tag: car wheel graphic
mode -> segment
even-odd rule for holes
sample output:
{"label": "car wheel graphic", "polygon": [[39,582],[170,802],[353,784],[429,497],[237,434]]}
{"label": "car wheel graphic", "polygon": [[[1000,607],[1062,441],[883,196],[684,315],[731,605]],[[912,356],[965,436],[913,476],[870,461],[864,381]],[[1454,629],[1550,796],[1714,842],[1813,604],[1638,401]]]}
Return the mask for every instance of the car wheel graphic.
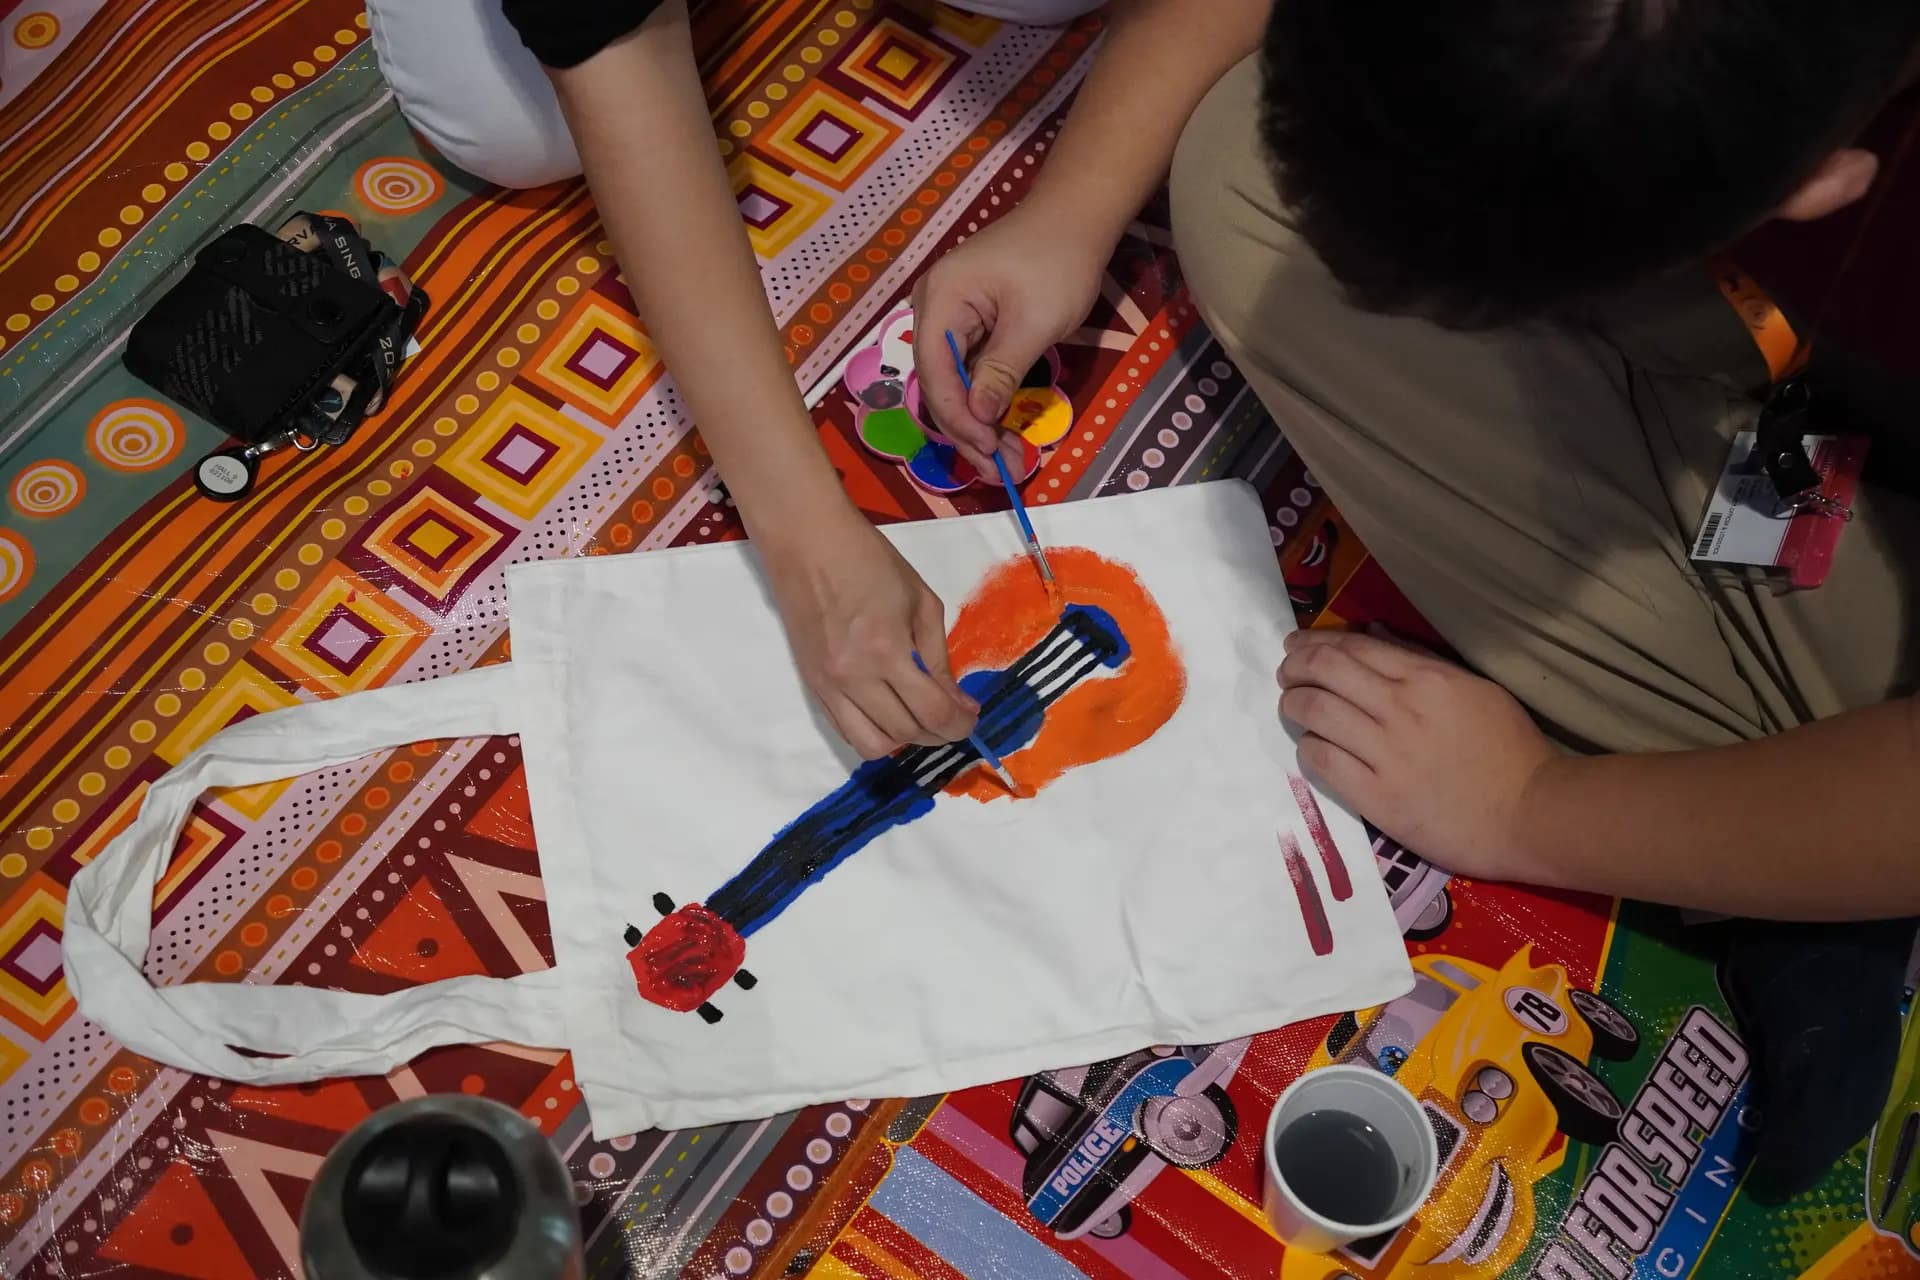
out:
{"label": "car wheel graphic", "polygon": [[1609,1086],[1576,1058],[1550,1045],[1539,1042],[1529,1042],[1522,1047],[1522,1058],[1556,1110],[1560,1128],[1570,1139],[1594,1145],[1602,1144],[1611,1139],[1625,1110]]}
{"label": "car wheel graphic", "polygon": [[1148,1146],[1169,1163],[1182,1168],[1200,1168],[1218,1161],[1231,1144],[1238,1123],[1231,1101],[1216,1085],[1199,1094],[1151,1098],[1141,1106],[1141,1132]]}
{"label": "car wheel graphic", "polygon": [[1581,990],[1569,990],[1568,997],[1575,1010],[1594,1034],[1594,1054],[1609,1061],[1624,1061],[1630,1059],[1638,1049],[1640,1037],[1636,1028],[1620,1009],[1599,995]]}

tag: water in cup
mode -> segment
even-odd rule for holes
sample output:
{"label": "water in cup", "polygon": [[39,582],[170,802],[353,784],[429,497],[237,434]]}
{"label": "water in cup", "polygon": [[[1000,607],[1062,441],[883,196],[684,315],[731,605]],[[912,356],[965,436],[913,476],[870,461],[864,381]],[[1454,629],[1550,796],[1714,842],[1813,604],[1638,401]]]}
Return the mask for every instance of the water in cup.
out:
{"label": "water in cup", "polygon": [[1387,1138],[1367,1120],[1346,1110],[1314,1109],[1285,1124],[1274,1140],[1274,1158],[1287,1185],[1306,1208],[1337,1224],[1368,1225],[1393,1216],[1402,1186],[1401,1164]]}

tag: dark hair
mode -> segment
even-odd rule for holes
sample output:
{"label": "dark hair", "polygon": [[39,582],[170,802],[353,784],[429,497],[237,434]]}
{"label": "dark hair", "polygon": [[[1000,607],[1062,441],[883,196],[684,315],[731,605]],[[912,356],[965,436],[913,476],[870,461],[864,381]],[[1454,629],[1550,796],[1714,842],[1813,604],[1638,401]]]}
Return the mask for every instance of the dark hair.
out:
{"label": "dark hair", "polygon": [[1920,39],[1920,4],[1913,0],[1446,0],[1420,4],[1367,0],[1277,0],[1264,43],[1261,133],[1285,197],[1307,239],[1362,307],[1418,314],[1457,326],[1484,325],[1548,312],[1722,248],[1765,219],[1833,150],[1851,140],[1889,96]]}

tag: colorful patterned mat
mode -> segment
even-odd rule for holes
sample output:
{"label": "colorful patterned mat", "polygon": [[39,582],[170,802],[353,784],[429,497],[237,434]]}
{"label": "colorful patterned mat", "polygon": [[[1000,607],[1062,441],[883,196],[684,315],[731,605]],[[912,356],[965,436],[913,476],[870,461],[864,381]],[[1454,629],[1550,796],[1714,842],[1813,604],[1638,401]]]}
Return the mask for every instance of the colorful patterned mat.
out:
{"label": "colorful patterned mat", "polygon": [[[522,1110],[564,1150],[578,1184],[590,1276],[1097,1277],[1795,1275],[1852,1280],[1912,1273],[1911,1131],[1841,1165],[1814,1195],[1772,1212],[1739,1198],[1745,1087],[1709,962],[1666,914],[1457,881],[1384,844],[1379,857],[1421,974],[1421,1002],[1171,1055],[1225,1127],[1211,1146],[1173,1143],[1114,1102],[1148,1057],[917,1101],[855,1101],[752,1124],[593,1142],[564,1056],[502,1045],[433,1052],[388,1077],[261,1091],[189,1077],[125,1053],[76,1015],[58,964],[64,885],[122,827],[149,781],[224,724],[290,702],[460,670],[504,652],[503,567],[528,558],[625,552],[739,536],[733,513],[661,372],[579,185],[500,196],[426,156],[398,118],[351,0],[0,0],[0,980],[0,1276],[295,1276],[298,1215],[308,1181],[337,1137],[376,1108],[429,1091],[481,1092]],[[825,385],[937,253],[1013,205],[1044,156],[1099,30],[1023,31],[925,5],[853,0],[712,3],[696,21],[717,127],[801,386]],[[376,992],[463,973],[511,974],[551,962],[542,893],[515,739],[424,744],[296,781],[207,797],[159,891],[153,977],[301,982]],[[345,448],[269,459],[252,499],[225,507],[196,497],[183,472],[219,435],[132,381],[116,358],[128,325],[215,228],[299,207],[345,212],[406,265],[437,302],[390,406]],[[1062,383],[1079,414],[1027,488],[1034,503],[1232,475],[1258,485],[1300,610],[1321,622],[1407,615],[1404,605],[1326,503],[1191,311],[1160,208],[1147,211],[1121,246],[1095,316],[1063,348]],[[1418,1247],[1409,1234],[1333,1259],[1283,1255],[1261,1226],[1257,1136],[1274,1094],[1311,1059],[1359,1054],[1396,1069],[1445,1119],[1449,1162]],[[978,510],[991,496],[931,497],[856,440],[851,402],[834,387],[818,409],[823,438],[859,504],[878,521]]]}

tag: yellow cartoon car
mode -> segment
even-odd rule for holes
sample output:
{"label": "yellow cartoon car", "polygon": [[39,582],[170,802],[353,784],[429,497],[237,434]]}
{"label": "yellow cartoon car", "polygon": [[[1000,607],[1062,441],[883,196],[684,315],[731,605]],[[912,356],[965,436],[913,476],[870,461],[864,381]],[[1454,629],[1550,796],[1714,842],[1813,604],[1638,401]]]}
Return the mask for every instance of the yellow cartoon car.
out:
{"label": "yellow cartoon car", "polygon": [[1360,1241],[1329,1256],[1290,1250],[1284,1257],[1280,1280],[1489,1277],[1501,1275],[1521,1253],[1535,1230],[1534,1183],[1558,1164],[1559,1151],[1548,1157],[1557,1135],[1595,1144],[1611,1138],[1624,1110],[1616,1095],[1586,1066],[1593,1055],[1623,1061],[1638,1049],[1639,1034],[1622,1012],[1595,994],[1572,988],[1561,965],[1533,966],[1530,945],[1496,970],[1465,959],[1434,955],[1414,957],[1415,988],[1397,1001],[1340,1018],[1309,1062],[1310,1068],[1340,1062],[1367,1065],[1394,1077],[1420,1099],[1439,1140],[1441,1171],[1435,1191],[1415,1218],[1398,1231]]}

